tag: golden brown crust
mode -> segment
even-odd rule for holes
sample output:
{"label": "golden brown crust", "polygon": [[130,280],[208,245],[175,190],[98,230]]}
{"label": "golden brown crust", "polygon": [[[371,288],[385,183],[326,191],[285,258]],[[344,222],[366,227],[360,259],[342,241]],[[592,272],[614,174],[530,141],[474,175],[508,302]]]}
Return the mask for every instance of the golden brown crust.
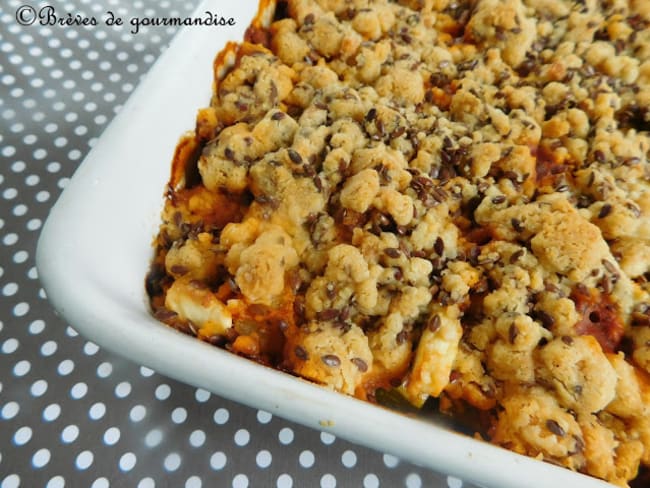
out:
{"label": "golden brown crust", "polygon": [[483,436],[502,446],[625,486],[650,459],[650,137],[650,11],[644,1],[494,0],[351,0],[287,0],[272,15],[272,2],[264,2],[242,45],[231,44],[216,59],[214,92],[210,106],[199,113],[195,134],[177,158],[157,244],[157,257],[148,284],[156,316],[232,351],[352,395],[372,400],[376,388],[397,388],[414,406],[438,396],[442,409],[464,418],[474,410]]}

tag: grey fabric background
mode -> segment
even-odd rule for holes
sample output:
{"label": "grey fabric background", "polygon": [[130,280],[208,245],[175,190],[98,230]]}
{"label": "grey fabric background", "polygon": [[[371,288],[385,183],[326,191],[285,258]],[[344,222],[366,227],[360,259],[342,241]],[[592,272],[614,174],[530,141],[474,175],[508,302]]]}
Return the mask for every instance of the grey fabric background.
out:
{"label": "grey fabric background", "polygon": [[189,16],[198,1],[113,0],[105,2],[82,0],[36,2],[1,0],[0,5],[0,488],[63,487],[254,487],[438,487],[461,488],[463,481],[423,469],[389,456],[302,427],[167,378],[137,364],[108,353],[82,337],[53,313],[39,284],[34,258],[37,236],[49,211],[74,171],[141,78],[174,36],[175,29],[162,27],[143,29],[137,34],[102,24],[86,27],[19,25],[16,16],[22,5],[38,9],[50,4],[58,15],[102,16],[108,9],[125,18],[136,16]]}

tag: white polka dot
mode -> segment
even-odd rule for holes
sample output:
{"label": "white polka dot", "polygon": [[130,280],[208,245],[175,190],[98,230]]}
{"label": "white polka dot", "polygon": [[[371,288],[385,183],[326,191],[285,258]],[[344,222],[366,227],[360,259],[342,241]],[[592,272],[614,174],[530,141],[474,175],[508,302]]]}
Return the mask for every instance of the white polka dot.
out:
{"label": "white polka dot", "polygon": [[25,302],[21,302],[21,303],[16,304],[13,309],[13,315],[17,317],[21,317],[27,314],[29,310],[29,304]]}
{"label": "white polka dot", "polygon": [[422,486],[422,481],[420,477],[417,473],[411,473],[406,477],[405,481],[406,485],[407,488],[421,488]]}
{"label": "white polka dot", "polygon": [[210,465],[212,469],[216,470],[220,470],[224,468],[227,462],[227,456],[222,452],[215,452],[210,459]]}
{"label": "white polka dot", "polygon": [[272,457],[271,453],[267,450],[262,450],[257,453],[256,458],[256,462],[257,466],[263,469],[267,468],[271,465],[272,461]]}
{"label": "white polka dot", "polygon": [[15,173],[19,173],[23,172],[26,168],[26,163],[23,161],[15,161],[11,166],[11,170]]}
{"label": "white polka dot", "polygon": [[34,321],[30,324],[29,329],[30,334],[35,335],[39,334],[43,331],[45,327],[45,323],[44,321],[39,319]]}
{"label": "white polka dot", "polygon": [[292,429],[288,427],[283,427],[280,431],[278,435],[279,440],[281,444],[286,445],[290,444],[293,442],[294,438],[294,433]]}
{"label": "white polka dot", "polygon": [[155,372],[151,369],[144,366],[141,366],[140,369],[140,375],[144,377],[149,377],[153,375],[154,373]]}
{"label": "white polka dot", "polygon": [[14,352],[18,349],[19,345],[19,343],[17,339],[13,338],[8,338],[2,345],[2,353],[6,354],[10,354]]}
{"label": "white polka dot", "polygon": [[400,462],[400,460],[396,457],[392,455],[388,454],[384,454],[383,457],[383,461],[386,466],[390,468],[395,468]]}
{"label": "white polka dot", "polygon": [[15,188],[9,188],[5,190],[4,190],[2,194],[3,198],[9,200],[13,199],[17,196],[18,192]]}
{"label": "white polka dot", "polygon": [[176,471],[180,467],[181,463],[181,458],[179,454],[175,453],[171,453],[165,458],[163,463],[164,467],[167,471]]}
{"label": "white polka dot", "polygon": [[89,416],[91,420],[98,420],[102,418],[105,414],[106,412],[106,406],[101,402],[97,402],[90,407],[89,412]]}
{"label": "white polka dot", "polygon": [[120,428],[115,427],[111,427],[106,430],[104,434],[103,439],[104,444],[112,446],[116,444],[119,440],[121,436]]}
{"label": "white polka dot", "polygon": [[43,411],[43,419],[46,421],[51,422],[57,419],[61,412],[61,408],[57,403],[52,403],[46,407]]}
{"label": "white polka dot", "polygon": [[240,429],[238,430],[237,430],[234,436],[234,440],[235,444],[241,447],[245,446],[249,443],[250,439],[250,433],[245,429]]}
{"label": "white polka dot", "polygon": [[47,171],[51,173],[56,173],[60,171],[61,169],[61,164],[58,162],[50,162],[46,167]]}
{"label": "white polka dot", "polygon": [[31,387],[30,390],[31,395],[35,397],[39,397],[43,395],[47,390],[48,386],[47,381],[46,381],[42,379],[34,382]]}
{"label": "white polka dot", "polygon": [[121,456],[119,462],[119,466],[121,470],[126,472],[132,470],[135,465],[137,461],[137,458],[135,454],[131,452],[128,452]]}
{"label": "white polka dot", "polygon": [[16,151],[15,147],[7,145],[0,152],[1,155],[9,158],[15,155]]}
{"label": "white polka dot", "polygon": [[32,458],[32,465],[38,469],[43,467],[49,463],[51,455],[49,449],[43,448],[35,452]]}
{"label": "white polka dot", "polygon": [[86,395],[88,391],[88,387],[86,383],[82,382],[78,382],[80,383],[77,383],[71,388],[70,395],[73,399],[77,400],[82,398]]}
{"label": "white polka dot", "polygon": [[155,488],[155,482],[152,478],[148,477],[144,478],[138,483],[137,488]]}
{"label": "white polka dot", "polygon": [[47,155],[47,151],[46,150],[42,148],[39,148],[35,150],[32,155],[34,159],[40,160],[44,159]]}
{"label": "white polka dot", "polygon": [[204,444],[206,439],[206,435],[204,431],[200,430],[197,429],[191,433],[189,438],[189,442],[192,447],[200,447]]}
{"label": "white polka dot", "polygon": [[[35,108],[37,104],[35,100],[33,99],[27,99],[22,102],[23,107],[30,110]],[[31,80],[30,84],[35,87],[33,83],[36,80]],[[41,82],[42,84],[42,80],[38,80]]]}
{"label": "white polka dot", "polygon": [[276,488],[293,488],[293,480],[291,476],[289,474],[283,473],[278,477],[276,485]]}
{"label": "white polka dot", "polygon": [[163,438],[163,434],[161,430],[157,429],[152,429],[145,437],[145,444],[151,448],[156,446],[161,443]]}
{"label": "white polka dot", "polygon": [[320,481],[320,484],[321,488],[335,488],[337,485],[337,480],[332,474],[328,473],[324,475],[323,475]]}
{"label": "white polka dot", "polygon": [[15,253],[13,259],[15,264],[21,264],[25,262],[29,257],[29,253],[26,251],[17,251],[19,252]]}
{"label": "white polka dot", "polygon": [[171,393],[171,388],[166,384],[161,384],[156,388],[155,392],[155,396],[157,399],[162,401],[168,399]]}
{"label": "white polka dot", "polygon": [[18,240],[18,235],[14,233],[8,233],[3,239],[3,244],[7,245],[8,246],[14,245]]}
{"label": "white polka dot", "polygon": [[447,483],[449,488],[463,488],[463,481],[457,478],[448,475],[447,479]]}
{"label": "white polka dot", "polygon": [[146,408],[142,405],[135,405],[131,410],[129,414],[129,418],[134,422],[139,422],[145,418],[146,414]]}
{"label": "white polka dot", "polygon": [[124,398],[128,396],[131,392],[132,388],[130,383],[125,381],[118,384],[115,389],[115,395],[119,398]]}
{"label": "white polka dot", "polygon": [[69,326],[67,327],[66,328],[66,335],[70,336],[71,337],[76,337],[78,336],[78,332],[73,328]]}
{"label": "white polka dot", "polygon": [[308,468],[312,467],[315,461],[315,458],[313,452],[309,450],[305,450],[300,453],[299,458],[299,462],[302,468]]}
{"label": "white polka dot", "polygon": [[85,354],[90,356],[95,355],[98,351],[99,350],[99,346],[92,342],[86,342],[84,346],[83,350]]}
{"label": "white polka dot", "polygon": [[94,459],[94,455],[91,451],[85,450],[80,453],[76,458],[75,464],[78,469],[83,470],[89,468],[92,464]]}
{"label": "white polka dot", "polygon": [[257,419],[259,423],[264,424],[268,424],[272,419],[272,414],[268,412],[261,410],[260,409],[257,413]]}
{"label": "white polka dot", "polygon": [[202,479],[197,476],[191,476],[191,477],[187,479],[185,484],[185,488],[201,488],[202,486]]}
{"label": "white polka dot", "polygon": [[40,219],[34,218],[36,219],[31,219],[27,222],[26,227],[28,230],[33,231],[40,229],[42,225],[42,221]]}
{"label": "white polka dot", "polygon": [[27,426],[23,426],[18,429],[14,434],[13,439],[14,444],[20,446],[24,445],[30,441],[32,437],[32,429]]}
{"label": "white polka dot", "polygon": [[64,488],[65,484],[65,480],[62,476],[58,475],[50,479],[47,484],[45,488]]}
{"label": "white polka dot", "polygon": [[91,488],[108,488],[110,485],[109,480],[103,477],[95,480],[91,486]]}
{"label": "white polka dot", "polygon": [[54,145],[59,148],[61,148],[65,146],[68,142],[67,138],[60,136],[61,137],[57,137],[54,141]]}
{"label": "white polka dot", "polygon": [[57,368],[57,372],[62,376],[65,376],[69,374],[74,370],[75,364],[72,360],[68,359],[61,361]]}
{"label": "white polka dot", "polygon": [[66,426],[61,433],[61,441],[67,444],[74,442],[78,438],[79,432],[79,428],[75,425],[70,425]]}
{"label": "white polka dot", "polygon": [[248,477],[244,474],[240,473],[240,474],[235,475],[232,482],[232,488],[247,488],[249,485],[249,481]]}
{"label": "white polka dot", "polygon": [[172,411],[171,418],[174,423],[179,424],[183,423],[187,418],[187,411],[186,409],[182,407],[178,407]]}
{"label": "white polka dot", "polygon": [[341,457],[341,461],[343,465],[347,468],[351,468],[355,466],[357,462],[357,457],[355,452],[351,450],[345,450]]}
{"label": "white polka dot", "polygon": [[198,388],[195,392],[195,397],[196,401],[203,403],[207,401],[210,397],[212,395],[208,391],[201,388]]}
{"label": "white polka dot", "polygon": [[50,194],[48,191],[42,190],[44,191],[39,191],[36,195],[36,200],[41,203],[43,203],[49,200],[50,196]]}
{"label": "white polka dot", "polygon": [[32,175],[28,175],[25,179],[25,183],[29,186],[33,186],[37,185],[40,181],[40,177],[38,175],[30,174]]}
{"label": "white polka dot", "polygon": [[376,474],[370,473],[364,477],[363,483],[363,487],[366,488],[379,488],[380,484],[379,479]]}
{"label": "white polka dot", "polygon": [[94,119],[94,122],[98,125],[102,125],[106,123],[107,119],[107,117],[106,116],[99,114],[101,115],[97,115]]}
{"label": "white polka dot", "polygon": [[326,445],[330,445],[335,442],[336,438],[335,436],[329,433],[325,432],[321,432],[320,437],[322,443]]}
{"label": "white polka dot", "polygon": [[1,488],[18,488],[20,485],[20,477],[16,474],[11,474],[7,476],[2,480]]}
{"label": "white polka dot", "polygon": [[229,411],[224,408],[220,408],[216,410],[214,414],[213,419],[216,424],[222,425],[228,422],[229,418]]}
{"label": "white polka dot", "polygon": [[2,294],[7,297],[11,297],[15,295],[18,290],[18,285],[15,283],[7,283],[6,285],[2,287]]}
{"label": "white polka dot", "polygon": [[20,409],[20,405],[12,400],[4,405],[0,413],[0,417],[6,420],[9,420],[15,417],[18,413]]}
{"label": "white polka dot", "polygon": [[44,128],[47,133],[53,133],[57,131],[58,129],[58,125],[54,123],[47,123]]}
{"label": "white polka dot", "polygon": [[27,213],[28,209],[28,207],[27,206],[23,204],[19,204],[14,207],[12,212],[15,216],[19,217],[23,216]]}
{"label": "white polka dot", "polygon": [[101,378],[105,378],[111,375],[113,368],[112,364],[109,362],[102,362],[97,368],[97,376]]}
{"label": "white polka dot", "polygon": [[54,354],[57,350],[58,346],[56,342],[51,340],[46,342],[41,346],[41,347],[40,351],[43,356],[50,356]]}
{"label": "white polka dot", "polygon": [[27,360],[22,360],[15,364],[15,365],[13,369],[13,374],[18,377],[21,377],[27,374],[28,374],[31,369],[31,363]]}

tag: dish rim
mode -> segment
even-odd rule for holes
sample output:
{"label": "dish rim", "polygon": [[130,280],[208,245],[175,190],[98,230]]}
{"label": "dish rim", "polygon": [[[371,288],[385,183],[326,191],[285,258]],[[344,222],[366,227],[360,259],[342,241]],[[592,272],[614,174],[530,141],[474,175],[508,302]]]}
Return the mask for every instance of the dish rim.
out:
{"label": "dish rim", "polygon": [[[579,488],[612,487],[606,482],[517,454],[419,418],[410,417],[321,387],[309,382],[272,369],[214,347],[169,328],[151,317],[143,281],[153,255],[152,240],[157,231],[173,152],[179,137],[193,127],[196,111],[208,104],[213,73],[212,62],[219,47],[206,49],[200,46],[224,46],[228,38],[225,30],[192,26],[181,29],[80,165],[52,209],[39,236],[36,255],[38,273],[49,300],[59,314],[88,339],[113,352],[173,378],[298,423],[394,455],[406,461],[485,486],[520,488],[523,478],[529,487],[572,486]],[[230,6],[239,23],[226,32],[241,41],[244,30],[257,10],[257,0],[246,0]],[[203,0],[194,14],[217,10],[218,0]],[[251,382],[264,382],[265,388],[246,387]],[[184,76],[188,69],[197,76]]]}

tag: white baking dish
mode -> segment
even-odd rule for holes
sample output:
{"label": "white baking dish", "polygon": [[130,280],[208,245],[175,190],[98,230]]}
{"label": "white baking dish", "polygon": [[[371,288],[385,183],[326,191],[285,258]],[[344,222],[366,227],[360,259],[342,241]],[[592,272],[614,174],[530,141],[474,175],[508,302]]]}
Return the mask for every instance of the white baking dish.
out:
{"label": "white baking dish", "polygon": [[417,419],[368,404],[259,365],[186,336],[156,321],[150,316],[143,282],[152,254],[151,242],[157,231],[164,189],[169,177],[171,158],[180,135],[193,128],[197,109],[207,105],[211,91],[213,57],[228,40],[240,40],[256,9],[257,0],[243,0],[228,4],[227,12],[220,12],[220,1],[205,1],[197,11],[197,15],[207,11],[236,18],[236,27],[188,27],[182,30],[126,104],[77,171],[53,209],[43,229],[37,252],[38,270],[49,299],[60,314],[80,332],[99,345],[174,378],[319,430],[326,430],[348,440],[399,456],[403,459],[489,487],[558,487],[593,488],[612,485],[525,457],[454,432],[432,420]]}

